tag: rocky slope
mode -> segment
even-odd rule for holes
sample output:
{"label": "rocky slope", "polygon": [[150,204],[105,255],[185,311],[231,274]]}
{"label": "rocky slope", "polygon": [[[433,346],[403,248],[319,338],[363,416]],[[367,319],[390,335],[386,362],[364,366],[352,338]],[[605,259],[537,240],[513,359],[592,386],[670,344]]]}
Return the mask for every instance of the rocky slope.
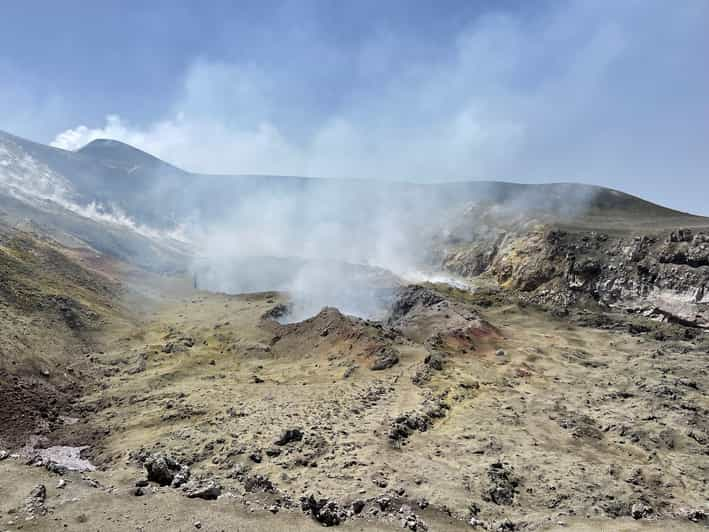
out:
{"label": "rocky slope", "polygon": [[563,313],[571,305],[599,304],[607,308],[620,308],[630,312],[704,328],[709,326],[709,219],[675,213],[629,212],[622,217],[622,222],[614,223],[613,211],[601,211],[596,217],[583,214],[566,217],[551,217],[546,213],[529,211],[515,219],[481,215],[478,210],[472,209],[466,215],[473,227],[472,217],[483,221],[483,227],[463,237],[453,233],[438,244],[438,259],[445,270],[469,278],[483,275],[526,301],[543,304]]}
{"label": "rocky slope", "polygon": [[[615,191],[575,185],[524,186],[502,183],[384,186],[373,194],[368,184],[267,177],[256,187],[318,203],[323,186],[363,207],[344,211],[336,202],[313,217],[345,223],[393,206],[378,199],[401,194],[395,206],[415,209],[374,229],[382,230],[413,216],[425,266],[455,274],[471,285],[410,285],[384,271],[323,261],[315,270],[315,286],[331,296],[335,285],[362,282],[387,301],[387,315],[364,319],[328,305],[301,319],[291,294],[271,291],[245,294],[218,293],[218,275],[233,272],[212,261],[200,282],[164,265],[185,260],[162,240],[82,215],[61,201],[82,202],[114,178],[115,198],[131,203],[130,183],[150,188],[168,175],[183,184],[195,177],[125,145],[102,141],[71,153],[0,136],[0,145],[15,145],[11,154],[0,151],[0,221],[0,324],[6,333],[0,351],[0,527],[9,530],[157,530],[192,529],[307,530],[331,525],[353,530],[584,530],[605,528],[631,530],[706,529],[709,434],[707,305],[709,226],[706,219],[678,213]],[[242,268],[267,283],[290,271],[295,260],[270,257],[279,265]],[[214,203],[213,216],[233,206],[233,192],[250,180],[242,176]],[[230,178],[204,178],[195,190],[213,191]],[[152,214],[157,226],[172,205],[173,183],[165,193],[165,210]],[[49,181],[50,191],[36,183],[28,190],[24,172]],[[326,247],[339,244],[327,231]],[[150,203],[136,203],[135,217]],[[57,182],[67,189],[53,197]],[[372,231],[363,241],[374,246]]]}
{"label": "rocky slope", "polygon": [[27,443],[30,435],[36,438],[52,431],[62,425],[61,415],[70,415],[72,403],[80,393],[85,383],[87,355],[100,345],[103,328],[110,322],[114,324],[126,321],[128,313],[114,300],[120,289],[116,280],[87,267],[90,255],[79,255],[51,240],[0,225],[0,325],[3,331],[3,341],[0,348],[0,447]]}
{"label": "rocky slope", "polygon": [[[706,521],[708,406],[706,392],[706,335],[682,337],[676,324],[656,324],[665,341],[642,329],[621,330],[591,327],[510,303],[485,304],[483,295],[447,288],[406,287],[399,292],[390,317],[384,323],[350,317],[330,308],[301,323],[280,324],[276,320],[289,301],[277,292],[234,296],[193,291],[168,301],[131,329],[121,329],[100,352],[92,352],[87,370],[97,385],[84,393],[73,429],[79,435],[102,429],[85,454],[102,471],[82,474],[45,472],[45,486],[67,479],[72,493],[83,492],[86,503],[73,504],[63,490],[50,490],[42,504],[63,520],[83,512],[86,530],[130,513],[137,526],[162,528],[166,518],[180,520],[168,525],[191,529],[195,520],[208,530],[221,526],[227,516],[265,516],[261,526],[280,526],[285,520],[305,529],[312,523],[356,529],[463,530],[524,530],[616,526],[636,530],[701,527]],[[0,469],[13,475],[22,462],[18,457]],[[175,510],[179,496],[196,518]],[[193,500],[221,513],[204,513]],[[24,507],[6,507],[25,518]]]}

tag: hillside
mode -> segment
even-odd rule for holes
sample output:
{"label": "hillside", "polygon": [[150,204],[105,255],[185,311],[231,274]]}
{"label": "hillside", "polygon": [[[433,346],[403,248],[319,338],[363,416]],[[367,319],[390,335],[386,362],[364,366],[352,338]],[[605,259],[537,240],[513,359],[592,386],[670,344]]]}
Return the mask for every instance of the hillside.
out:
{"label": "hillside", "polygon": [[21,232],[0,224],[0,326],[5,333],[0,350],[0,433],[0,447],[17,445],[25,442],[30,434],[37,436],[46,434],[61,424],[60,415],[69,415],[71,405],[86,384],[87,355],[101,347],[106,327],[129,323],[129,312],[117,301],[122,289],[117,280],[82,266],[83,259],[70,250],[36,233]]}
{"label": "hillside", "polygon": [[[605,528],[639,531],[705,528],[709,434],[706,365],[709,342],[709,222],[617,191],[574,184],[526,185],[492,182],[429,185],[269,176],[202,176],[185,172],[127,145],[99,139],[76,152],[57,150],[4,135],[0,139],[0,324],[7,333],[0,354],[0,509],[9,530],[111,530],[168,528],[303,530],[339,525],[346,530],[582,530]],[[184,240],[170,236],[183,222],[189,230]]]}
{"label": "hillside", "polygon": [[52,148],[0,132],[0,143],[10,149],[29,156],[71,184],[73,191],[86,203],[93,201],[116,205],[136,222],[159,228],[170,226],[177,220],[194,215],[207,220],[217,219],[252,196],[344,198],[366,209],[371,204],[401,208],[430,208],[444,212],[472,202],[487,203],[516,209],[542,211],[564,218],[584,214],[601,223],[606,218],[686,220],[685,224],[707,223],[701,219],[666,208],[622,192],[595,186],[576,184],[523,184],[489,181],[419,184],[386,181],[342,180],[280,176],[228,175],[200,175],[183,170],[122,142],[104,139],[95,140],[75,152]]}

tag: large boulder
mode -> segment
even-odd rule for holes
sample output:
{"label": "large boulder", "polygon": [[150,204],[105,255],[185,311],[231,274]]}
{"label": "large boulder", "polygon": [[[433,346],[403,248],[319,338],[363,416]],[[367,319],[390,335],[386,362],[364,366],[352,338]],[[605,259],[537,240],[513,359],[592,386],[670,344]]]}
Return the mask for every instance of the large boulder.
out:
{"label": "large boulder", "polygon": [[282,446],[286,445],[292,442],[301,441],[303,438],[303,431],[299,428],[292,428],[284,430],[280,437],[275,441],[275,445]]}
{"label": "large boulder", "polygon": [[221,495],[222,489],[220,485],[214,480],[192,480],[185,484],[182,488],[188,498],[198,498],[208,500],[215,500]]}
{"label": "large boulder", "polygon": [[144,465],[147,472],[148,480],[157,483],[162,486],[178,487],[187,482],[190,476],[190,471],[188,467],[181,464],[169,456],[158,453],[147,458]]}

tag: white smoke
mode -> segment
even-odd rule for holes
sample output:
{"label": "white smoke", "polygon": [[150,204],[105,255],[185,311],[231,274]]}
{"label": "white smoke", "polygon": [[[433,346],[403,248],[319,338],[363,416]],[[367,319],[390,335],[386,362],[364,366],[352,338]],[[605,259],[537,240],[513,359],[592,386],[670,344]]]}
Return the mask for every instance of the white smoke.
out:
{"label": "white smoke", "polygon": [[423,191],[413,193],[405,187],[382,188],[366,182],[314,180],[300,184],[305,190],[267,186],[257,191],[235,193],[236,198],[226,215],[217,220],[204,222],[197,243],[196,254],[199,258],[194,266],[200,288],[233,293],[273,290],[285,291],[291,294],[293,305],[292,319],[301,319],[313,314],[325,306],[335,306],[344,312],[367,317],[380,317],[393,290],[401,281],[399,274],[423,268],[430,245],[428,233],[439,224],[440,214],[446,206]]}
{"label": "white smoke", "polygon": [[[578,2],[552,3],[543,16],[527,18],[519,12],[495,11],[470,21],[434,60],[411,53],[408,43],[393,33],[363,44],[347,67],[353,69],[354,86],[341,86],[340,104],[320,107],[317,103],[320,75],[330,73],[322,64],[307,64],[288,54],[288,65],[258,65],[201,59],[191,63],[166,114],[142,123],[130,123],[113,114],[103,124],[83,125],[61,132],[52,144],[72,150],[97,138],[108,137],[126,142],[189,170],[213,173],[305,175],[433,182],[456,180],[497,179],[531,182],[589,182],[627,190],[665,202],[675,194],[675,204],[688,205],[685,191],[703,180],[708,161],[701,140],[707,137],[706,121],[698,120],[696,111],[704,102],[708,78],[692,58],[706,43],[707,3],[699,1],[670,6],[665,2]],[[204,261],[196,267],[206,288],[231,291],[276,288],[310,294],[320,303],[338,302],[351,271],[346,265],[374,266],[417,279],[426,270],[428,233],[438,227],[448,207],[424,196],[401,202],[394,191],[355,194],[347,187],[310,196],[281,197],[274,191],[233,196],[233,208],[218,220],[203,220],[191,229]],[[501,214],[508,219],[541,198],[524,197],[507,204]],[[584,198],[566,202],[574,212]],[[363,307],[344,293],[345,304]],[[706,209],[699,193],[695,209]],[[685,181],[685,186],[674,186],[674,179]]]}
{"label": "white smoke", "polygon": [[22,149],[22,147],[8,138],[3,138],[0,142],[0,185],[4,192],[22,201],[37,205],[48,202],[79,216],[101,223],[132,231],[148,238],[164,240],[169,239],[187,243],[186,226],[180,225],[168,232],[157,230],[136,222],[120,208],[114,205],[107,206],[95,201],[81,202],[70,180],[36,159]]}

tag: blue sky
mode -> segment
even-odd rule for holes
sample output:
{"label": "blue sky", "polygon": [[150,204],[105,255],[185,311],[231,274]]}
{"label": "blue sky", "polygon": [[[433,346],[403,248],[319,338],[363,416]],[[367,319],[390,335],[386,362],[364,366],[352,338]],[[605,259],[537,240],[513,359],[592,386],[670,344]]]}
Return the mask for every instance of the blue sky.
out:
{"label": "blue sky", "polygon": [[72,150],[95,137],[117,137],[191,170],[224,173],[269,173],[425,181],[496,179],[525,182],[572,181],[613,186],[680,209],[709,214],[709,68],[709,4],[706,0],[540,1],[411,1],[155,2],[4,1],[0,21],[0,129]]}

